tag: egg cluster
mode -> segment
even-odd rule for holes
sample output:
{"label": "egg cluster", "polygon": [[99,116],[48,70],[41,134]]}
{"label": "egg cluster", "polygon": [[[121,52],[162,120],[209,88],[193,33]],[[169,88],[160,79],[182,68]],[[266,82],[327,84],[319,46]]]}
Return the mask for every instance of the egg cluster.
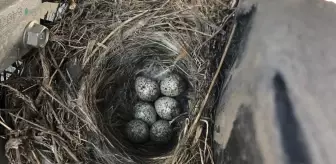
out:
{"label": "egg cluster", "polygon": [[183,80],[179,75],[175,74],[170,74],[159,82],[147,77],[140,76],[136,78],[135,83],[135,90],[140,101],[139,101],[134,105],[133,114],[134,120],[130,121],[126,126],[126,134],[129,140],[134,143],[144,143],[150,140],[159,143],[166,143],[170,141],[172,136],[173,132],[172,128],[169,122],[181,114],[181,106],[177,100],[176,101],[176,96],[181,95],[185,90],[185,84]]}

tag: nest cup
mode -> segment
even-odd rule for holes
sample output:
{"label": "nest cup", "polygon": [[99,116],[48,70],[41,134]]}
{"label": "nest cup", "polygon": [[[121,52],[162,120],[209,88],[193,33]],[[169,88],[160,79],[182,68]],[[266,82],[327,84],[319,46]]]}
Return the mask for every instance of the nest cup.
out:
{"label": "nest cup", "polygon": [[[150,141],[143,144],[132,144],[127,138],[125,134],[125,125],[134,118],[134,105],[139,101],[141,101],[135,91],[135,77],[142,76],[153,79],[159,83],[162,78],[171,73],[176,73],[183,77],[183,72],[179,71],[174,64],[176,57],[171,50],[167,49],[156,43],[149,45],[145,42],[142,42],[144,46],[137,46],[134,51],[128,52],[126,51],[122,54],[104,58],[99,68],[101,73],[97,74],[100,78],[98,82],[97,96],[104,100],[97,104],[99,109],[103,115],[103,119],[109,132],[105,135],[114,135],[110,138],[116,138],[123,146],[126,152],[127,152],[132,156],[137,156],[144,160],[143,158],[151,158],[165,155],[171,151],[176,145],[178,138],[178,129],[175,130],[173,137],[168,144],[158,144]],[[179,99],[181,106],[186,106],[186,100],[187,95],[181,95]]]}
{"label": "nest cup", "polygon": [[[210,76],[201,72],[195,71],[200,69],[200,65],[194,64],[198,60],[203,60],[204,56],[197,54],[192,57],[185,54],[189,50],[183,49],[182,40],[178,41],[179,37],[159,34],[147,34],[145,39],[136,37],[136,45],[134,41],[122,45],[128,47],[117,53],[110,54],[99,57],[93,62],[94,66],[90,67],[91,72],[86,80],[87,85],[83,86],[91,90],[89,94],[96,93],[96,99],[103,100],[99,102],[91,101],[91,106],[97,106],[102,119],[101,124],[105,124],[105,128],[100,128],[103,133],[112,144],[123,156],[140,163],[162,163],[174,160],[171,156],[175,154],[177,159],[176,149],[181,149],[181,151],[185,151],[182,145],[177,145],[179,141],[187,139],[188,135],[195,135],[188,131],[191,125],[190,118],[194,118],[198,113],[188,108],[194,108],[206,92],[207,86],[211,80]],[[158,82],[171,73],[178,74],[186,85],[187,90],[176,98],[181,106],[181,113],[186,113],[172,124],[174,130],[172,140],[166,144],[158,144],[152,141],[142,144],[134,144],[129,141],[125,133],[125,125],[133,119],[134,105],[140,100],[135,91],[135,77],[142,76],[150,78]],[[208,71],[212,71],[212,67],[208,67]],[[210,102],[209,108],[215,103]],[[93,156],[98,156],[101,154],[96,154]]]}
{"label": "nest cup", "polygon": [[[98,103],[90,100],[91,106],[96,106],[102,118],[102,124],[106,126],[100,129],[113,146],[123,156],[124,160],[128,158],[140,163],[169,163],[175,160],[181,160],[181,162],[189,160],[192,156],[184,157],[183,153],[174,154],[178,151],[185,151],[191,148],[183,148],[183,145],[177,144],[182,140],[188,141],[194,134],[189,131],[191,127],[190,118],[194,118],[198,114],[195,108],[200,100],[205,96],[207,88],[211,80],[211,75],[200,71],[207,71],[212,72],[214,67],[204,65],[201,66],[196,63],[198,60],[208,60],[208,65],[215,59],[216,55],[208,56],[207,48],[201,48],[196,53],[192,51],[193,45],[186,44],[184,39],[188,39],[192,43],[193,37],[182,37],[168,33],[149,33],[139,34],[124,40],[123,49],[102,55],[94,59],[93,65],[89,68],[90,72],[84,82],[82,86],[91,92],[89,94],[96,93],[95,99],[103,100]],[[135,91],[135,79],[139,76],[144,76],[155,80],[159,83],[162,79],[171,73],[178,74],[186,85],[187,90],[176,98],[179,102],[185,115],[179,118],[172,126],[174,130],[173,136],[171,140],[168,144],[158,144],[151,141],[143,144],[134,144],[130,142],[125,134],[125,125],[133,119],[133,112],[134,106],[139,99]],[[214,103],[213,100],[210,100],[209,110]],[[187,159],[181,159],[179,155],[180,155]],[[93,156],[97,156],[102,155],[98,153]],[[197,142],[202,141],[198,137]],[[190,150],[194,152],[199,150]],[[205,70],[201,70],[203,66]],[[211,58],[206,59],[206,56]],[[202,42],[197,45],[201,45]]]}

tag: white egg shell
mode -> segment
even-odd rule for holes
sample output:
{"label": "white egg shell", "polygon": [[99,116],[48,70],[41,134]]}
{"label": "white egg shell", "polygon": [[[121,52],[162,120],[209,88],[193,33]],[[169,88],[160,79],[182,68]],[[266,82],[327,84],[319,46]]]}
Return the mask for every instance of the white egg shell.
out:
{"label": "white egg shell", "polygon": [[173,97],[180,95],[185,89],[185,84],[183,80],[179,75],[175,74],[171,74],[166,77],[160,82],[160,90],[163,95]]}
{"label": "white egg shell", "polygon": [[149,137],[149,131],[150,131],[148,126],[144,121],[138,120],[133,120],[129,122],[128,122],[126,126],[126,134],[129,140],[134,143],[143,143],[147,141],[148,141]]}
{"label": "white egg shell", "polygon": [[178,101],[173,98],[169,97],[162,97],[158,99],[157,99],[154,104],[155,108],[156,111],[159,116],[163,119],[167,120],[171,120],[180,114],[180,106],[178,102]]}
{"label": "white egg shell", "polygon": [[156,111],[153,105],[149,103],[145,102],[138,102],[134,107],[134,118],[137,119],[141,120],[145,122],[149,125],[151,125],[157,120],[157,116]]}
{"label": "white egg shell", "polygon": [[159,86],[157,82],[151,79],[144,77],[137,77],[135,83],[135,89],[138,96],[141,100],[146,101],[155,101],[158,97],[160,95],[160,91]]}
{"label": "white egg shell", "polygon": [[150,130],[150,139],[155,142],[160,143],[167,143],[171,140],[172,134],[172,129],[168,121],[164,120],[159,120],[153,124]]}

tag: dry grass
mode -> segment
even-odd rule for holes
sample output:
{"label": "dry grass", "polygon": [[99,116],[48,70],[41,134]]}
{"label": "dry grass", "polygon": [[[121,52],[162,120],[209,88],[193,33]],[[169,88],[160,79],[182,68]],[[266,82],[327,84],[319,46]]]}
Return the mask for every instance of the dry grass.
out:
{"label": "dry grass", "polygon": [[[177,0],[161,1],[151,0],[147,1],[127,0],[120,1],[106,0],[87,0],[77,4],[77,9],[68,12],[64,18],[51,28],[51,39],[48,45],[44,48],[24,59],[22,68],[1,86],[7,90],[6,103],[8,110],[3,111],[3,116],[0,122],[6,129],[6,151],[11,163],[126,163],[193,163],[213,163],[212,144],[212,111],[216,97],[213,87],[216,83],[218,74],[217,67],[223,63],[221,59],[225,46],[230,35],[232,12],[228,2],[216,0],[197,0],[183,1]],[[137,100],[133,87],[135,77],[139,75],[153,76],[159,79],[168,72],[176,72],[183,76],[189,83],[188,94],[184,96],[182,102],[187,112],[176,121],[176,139],[170,145],[159,147],[152,143],[141,145],[133,145],[126,140],[122,131],[124,124],[131,119],[130,113],[133,105]]]}

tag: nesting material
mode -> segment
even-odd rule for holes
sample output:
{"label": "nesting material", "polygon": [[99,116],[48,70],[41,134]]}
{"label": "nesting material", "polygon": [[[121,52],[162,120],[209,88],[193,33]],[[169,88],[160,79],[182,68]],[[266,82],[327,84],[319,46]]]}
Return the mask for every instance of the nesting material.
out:
{"label": "nesting material", "polygon": [[164,144],[168,143],[171,139],[172,135],[173,132],[171,127],[168,121],[164,120],[159,120],[153,124],[150,130],[150,139],[155,142],[157,143]]}
{"label": "nesting material", "polygon": [[178,102],[178,101],[173,98],[169,97],[160,97],[160,98],[156,100],[154,104],[157,114],[162,118],[166,120],[171,120],[179,115],[181,111],[180,106]]}
{"label": "nesting material", "polygon": [[154,106],[152,104],[145,102],[137,102],[134,108],[134,118],[137,119],[141,120],[145,122],[149,125],[151,126],[157,119],[157,115]]}
{"label": "nesting material", "polygon": [[[24,163],[96,163],[105,164],[116,163],[185,164],[213,163],[212,134],[213,109],[218,91],[216,72],[220,65],[224,50],[228,46],[235,14],[230,1],[207,0],[203,1],[160,0],[156,1],[125,0],[119,1],[109,0],[78,1],[76,9],[66,12],[62,19],[50,28],[50,40],[45,48],[33,51],[22,59],[23,64],[5,81],[0,84],[6,94],[6,100],[0,115],[1,125],[5,127],[3,138],[7,139],[6,154],[11,164]],[[150,142],[135,144],[129,140],[125,128],[134,118],[133,110],[141,94],[143,100],[152,103],[160,96],[160,85],[144,78],[149,77],[160,81],[169,73],[178,74],[188,84],[186,92],[175,97],[186,112],[173,119],[177,112],[167,117],[173,126],[174,132],[168,144],[157,144]],[[144,92],[139,94],[142,87],[150,87],[143,83],[151,83],[151,88],[157,88],[155,92]],[[143,121],[137,120],[135,128],[142,127],[138,134],[147,131]],[[135,88],[136,77],[143,77],[141,87]],[[141,140],[137,138],[135,142],[145,141],[145,134]],[[68,66],[77,64],[75,71]],[[182,126],[175,130],[177,122]],[[157,67],[154,72],[148,69]]]}

